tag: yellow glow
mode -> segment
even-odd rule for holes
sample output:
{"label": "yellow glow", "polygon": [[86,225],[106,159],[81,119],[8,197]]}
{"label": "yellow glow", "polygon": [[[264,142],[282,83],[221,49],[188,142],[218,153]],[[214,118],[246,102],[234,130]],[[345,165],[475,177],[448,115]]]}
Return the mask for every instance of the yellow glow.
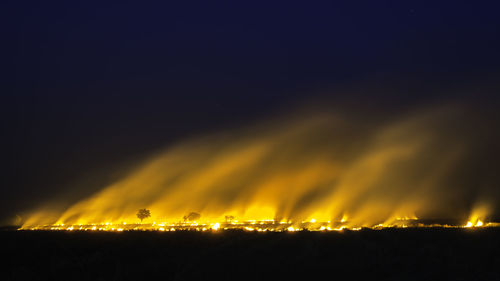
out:
{"label": "yellow glow", "polygon": [[485,226],[484,220],[485,216],[486,218],[490,212],[490,207],[486,205],[480,205],[473,209],[473,210],[465,227],[481,227]]}
{"label": "yellow glow", "polygon": [[215,223],[212,227],[212,231],[213,230],[217,231],[219,229],[220,225],[219,223]]}
{"label": "yellow glow", "polygon": [[344,214],[341,220],[342,223],[346,222],[348,219],[347,215]]}
{"label": "yellow glow", "polygon": [[[436,149],[433,144],[454,139],[435,128],[448,128],[438,121],[443,111],[430,111],[402,116],[391,121],[373,124],[368,131],[365,122],[335,113],[326,113],[280,119],[262,125],[185,141],[173,146],[145,161],[129,174],[93,195],[78,202],[60,213],[56,211],[38,210],[28,219],[23,227],[28,229],[42,227],[57,230],[72,230],[75,224],[82,230],[113,230],[113,224],[124,230],[213,230],[232,229],[285,231],[310,230],[332,230],[395,227],[412,227],[415,214],[440,205],[441,184],[458,160],[454,150]],[[489,206],[478,204],[467,219],[466,227],[482,227],[488,225]],[[138,210],[144,208],[151,210],[151,217],[142,224],[136,216]],[[195,221],[182,219],[192,211],[201,214]],[[429,150],[436,154],[432,161],[427,157]]]}
{"label": "yellow glow", "polygon": [[[40,226],[35,228],[30,228],[30,230],[51,230],[58,231],[62,230],[71,231],[77,229],[86,231],[89,230],[109,231],[142,230],[173,231],[180,230],[189,230],[204,231],[211,230],[215,231],[231,229],[242,229],[248,231],[256,231],[260,232],[271,231],[286,231],[293,232],[305,229],[309,231],[341,231],[345,229],[353,231],[358,231],[364,228],[370,228],[376,230],[381,230],[390,227],[408,228],[409,227],[463,227],[467,228],[490,227],[499,227],[500,223],[486,223],[482,220],[478,219],[474,221],[469,221],[463,226],[456,226],[433,224],[429,225],[425,225],[421,223],[409,225],[405,223],[393,224],[387,224],[381,223],[373,226],[361,225],[349,225],[338,222],[333,226],[325,222],[317,221],[313,224],[309,221],[305,221],[301,223],[292,225],[289,224],[285,226],[281,223],[278,224],[271,220],[261,221],[246,221],[235,224],[231,224],[220,222],[210,223],[212,222],[180,223],[171,223],[168,228],[162,226],[157,228],[152,224],[143,224],[127,225],[119,228],[111,227],[111,224],[102,223],[93,225],[68,225],[63,227],[59,225]],[[254,227],[256,225],[259,227]]]}

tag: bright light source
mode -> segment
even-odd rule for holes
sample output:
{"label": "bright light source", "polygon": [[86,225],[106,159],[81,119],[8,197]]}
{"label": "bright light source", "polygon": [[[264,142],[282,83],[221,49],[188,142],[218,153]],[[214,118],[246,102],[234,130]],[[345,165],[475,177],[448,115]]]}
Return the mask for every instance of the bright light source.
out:
{"label": "bright light source", "polygon": [[212,227],[212,230],[217,231],[219,229],[220,225],[219,223],[215,223]]}

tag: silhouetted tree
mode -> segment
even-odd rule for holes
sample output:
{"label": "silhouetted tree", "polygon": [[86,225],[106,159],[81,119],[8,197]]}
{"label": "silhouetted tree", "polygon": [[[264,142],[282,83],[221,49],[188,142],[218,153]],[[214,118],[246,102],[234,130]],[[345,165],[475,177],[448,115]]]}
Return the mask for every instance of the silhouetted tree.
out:
{"label": "silhouetted tree", "polygon": [[194,221],[200,218],[202,216],[198,213],[194,212],[190,212],[189,214],[183,217],[184,221],[184,222],[189,221]]}
{"label": "silhouetted tree", "polygon": [[226,223],[230,223],[234,220],[234,216],[230,215],[226,215],[225,218]]}
{"label": "silhouetted tree", "polygon": [[138,214],[137,212],[137,216],[141,221],[141,225],[144,218],[145,219],[151,216],[150,210],[146,209],[139,209]]}

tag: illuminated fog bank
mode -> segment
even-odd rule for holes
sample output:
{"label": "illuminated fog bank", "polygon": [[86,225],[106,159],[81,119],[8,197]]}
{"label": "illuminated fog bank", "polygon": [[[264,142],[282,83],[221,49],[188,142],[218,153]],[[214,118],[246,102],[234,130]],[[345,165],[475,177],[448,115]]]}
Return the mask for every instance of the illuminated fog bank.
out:
{"label": "illuminated fog bank", "polygon": [[[467,217],[472,209],[481,211],[471,220],[485,220],[493,208],[480,189],[494,180],[491,171],[477,168],[485,148],[478,145],[477,136],[483,132],[476,122],[467,118],[463,108],[448,106],[395,114],[371,113],[352,114],[348,112],[323,111],[312,114],[299,114],[274,120],[255,126],[184,141],[155,156],[145,165],[118,182],[104,188],[96,194],[77,203],[58,216],[58,221],[49,220],[45,212],[37,211],[25,222],[25,227],[46,224],[134,223],[140,222],[136,215],[138,209],[147,208],[152,212],[148,222],[180,222],[189,211],[201,214],[200,222],[223,222],[226,216],[232,216],[237,220],[272,220],[290,223],[308,221],[329,222],[346,222],[354,226],[370,226],[419,217]],[[471,171],[472,166],[481,173]]]}

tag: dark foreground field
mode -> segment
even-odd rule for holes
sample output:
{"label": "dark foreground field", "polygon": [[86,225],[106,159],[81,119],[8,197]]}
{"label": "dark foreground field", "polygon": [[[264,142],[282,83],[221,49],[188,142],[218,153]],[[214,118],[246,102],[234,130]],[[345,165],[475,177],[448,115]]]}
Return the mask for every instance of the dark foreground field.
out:
{"label": "dark foreground field", "polygon": [[500,229],[388,229],[376,231],[346,231],[338,233],[301,232],[291,233],[259,233],[231,232],[209,233],[185,232],[166,233],[160,232],[131,232],[115,233],[0,231],[2,256],[8,258],[1,264],[4,268],[0,280],[169,280],[257,280],[271,278],[277,280],[289,279],[352,280],[500,280]]}

